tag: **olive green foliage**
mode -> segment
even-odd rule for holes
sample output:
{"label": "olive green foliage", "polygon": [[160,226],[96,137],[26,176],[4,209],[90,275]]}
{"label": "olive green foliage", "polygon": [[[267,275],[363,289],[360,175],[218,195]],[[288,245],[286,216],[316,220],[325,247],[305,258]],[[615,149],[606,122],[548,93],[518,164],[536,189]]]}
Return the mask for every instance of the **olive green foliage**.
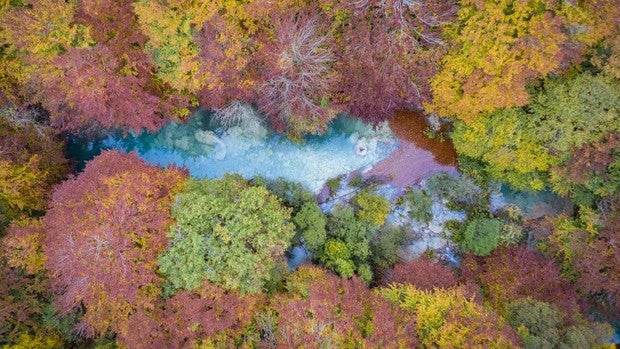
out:
{"label": "olive green foliage", "polygon": [[466,224],[464,229],[456,236],[454,238],[460,245],[465,252],[481,256],[487,256],[499,245],[502,227],[502,223],[500,220],[493,218],[475,218]]}
{"label": "olive green foliage", "polygon": [[194,289],[206,278],[229,289],[238,290],[245,293],[261,291],[284,262],[284,252],[294,234],[294,227],[290,222],[290,209],[283,207],[275,196],[271,195],[264,187],[254,187],[240,177],[227,175],[222,180],[189,180],[181,193],[177,195],[172,211],[176,224],[171,227],[170,236],[170,249],[160,256],[160,271],[166,276],[172,290],[182,289]]}
{"label": "olive green foliage", "polygon": [[272,194],[276,196],[287,206],[293,208],[293,214],[300,210],[303,205],[309,202],[316,202],[315,198],[309,191],[305,189],[301,183],[288,181],[282,178],[277,179],[267,183],[267,188]]}
{"label": "olive green foliage", "polygon": [[327,219],[316,202],[306,202],[292,219],[297,229],[298,236],[302,237],[308,249],[312,252],[316,252],[325,243],[326,237],[326,227]]}
{"label": "olive green foliage", "polygon": [[370,247],[370,234],[375,228],[374,224],[357,219],[352,208],[343,204],[338,204],[334,208],[327,221],[327,239],[322,249],[318,254],[318,260],[323,263],[329,269],[334,271],[344,277],[352,277],[355,272],[366,282],[370,281],[372,275],[369,264],[369,259],[371,254]]}
{"label": "olive green foliage", "polygon": [[401,247],[410,237],[410,233],[402,227],[391,225],[384,225],[377,233],[372,236],[371,242],[372,264],[376,267],[383,269],[387,269],[393,267],[398,260],[398,251]]}
{"label": "olive green foliage", "polygon": [[418,189],[411,189],[406,191],[402,198],[403,202],[408,204],[409,211],[408,212],[409,217],[417,221],[422,222],[429,222],[432,218],[432,200],[431,196],[426,193],[426,191]]}
{"label": "olive green foliage", "polygon": [[602,343],[613,334],[611,327],[607,324],[589,323],[581,319],[574,324],[568,324],[563,313],[554,306],[547,303],[529,298],[525,298],[509,304],[506,309],[508,321],[521,337],[523,347],[527,349],[566,348],[593,348]]}
{"label": "olive green foliage", "polygon": [[37,122],[37,113],[11,108],[1,108],[0,113],[0,236],[11,220],[29,216],[40,216],[47,206],[47,198],[53,185],[59,182],[68,171],[67,161],[64,157],[63,150],[63,144],[54,130],[49,127]]}
{"label": "olive green foliage", "polygon": [[150,39],[145,50],[153,57],[153,61],[158,69],[156,73],[157,77],[177,90],[187,92],[195,92],[205,83],[201,81],[200,68],[200,62],[197,58],[200,49],[194,40],[196,29],[204,19],[204,5],[194,4],[189,4],[174,6],[160,2],[145,0],[134,2],[133,6],[142,30]]}
{"label": "olive green foliage", "polygon": [[266,187],[272,194],[276,196],[288,207],[292,208],[292,221],[295,225],[296,229],[296,234],[294,240],[294,244],[299,244],[303,241],[311,252],[315,252],[319,250],[325,242],[326,236],[326,217],[320,209],[313,195],[299,183],[293,182],[280,178],[270,182],[263,178],[257,177],[253,179],[253,183]]}
{"label": "olive green foliage", "polygon": [[595,75],[585,72],[572,77],[564,78],[548,78],[536,92],[529,105],[522,108],[502,109],[475,120],[468,124],[456,121],[453,136],[453,141],[458,154],[481,162],[483,175],[505,181],[517,189],[540,190],[550,183],[555,191],[561,194],[570,194],[573,189],[572,185],[559,175],[551,179],[548,172],[555,166],[562,166],[566,164],[572,150],[598,142],[611,132],[618,132],[620,128],[618,116],[620,112],[620,84],[618,80],[602,75]]}
{"label": "olive green foliage", "polygon": [[379,227],[383,225],[387,216],[390,211],[390,203],[380,195],[372,194],[366,191],[361,191],[353,197],[351,201],[357,208],[357,216],[361,221],[373,224]]}
{"label": "olive green foliage", "polygon": [[329,190],[330,196],[334,196],[337,192],[339,188],[342,181],[342,176],[339,176],[328,180],[326,183],[327,186]]}
{"label": "olive green foliage", "polygon": [[502,221],[502,226],[500,238],[500,244],[504,245],[515,244],[522,242],[526,235],[523,226],[523,219],[520,208],[517,206],[511,205],[507,205],[494,212],[494,216]]}
{"label": "olive green foliage", "polygon": [[362,175],[361,174],[357,174],[349,181],[349,185],[352,187],[362,187],[362,186],[364,183],[364,179]]}
{"label": "olive green foliage", "polygon": [[461,209],[467,209],[473,207],[482,205],[486,203],[485,197],[485,193],[479,188],[471,177],[464,175],[458,177],[445,173],[440,173],[427,179],[425,186],[430,195],[446,200],[450,203],[454,204]]}

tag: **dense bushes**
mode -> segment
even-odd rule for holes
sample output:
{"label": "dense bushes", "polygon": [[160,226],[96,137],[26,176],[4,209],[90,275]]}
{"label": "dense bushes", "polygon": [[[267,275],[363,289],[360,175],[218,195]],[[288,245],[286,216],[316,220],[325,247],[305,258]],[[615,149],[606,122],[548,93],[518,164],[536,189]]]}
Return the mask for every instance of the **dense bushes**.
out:
{"label": "dense bushes", "polygon": [[608,325],[598,324],[589,324],[582,320],[578,321],[571,321],[559,310],[550,304],[528,298],[511,302],[506,308],[507,318],[511,325],[517,332],[521,338],[523,347],[527,349],[541,348],[582,348],[595,347],[602,342],[612,334],[612,330]]}
{"label": "dense bushes", "polygon": [[294,229],[290,221],[290,210],[282,206],[275,197],[262,187],[254,187],[240,177],[226,176],[220,180],[189,180],[182,191],[176,197],[172,212],[175,223],[171,228],[169,236],[171,246],[159,259],[161,272],[165,275],[173,290],[180,289],[192,290],[207,279],[228,289],[238,290],[244,293],[253,293],[261,291],[270,280],[277,275],[277,270],[285,268],[284,254],[294,234]]}
{"label": "dense bushes", "polygon": [[477,218],[468,222],[465,227],[455,239],[458,242],[465,252],[483,256],[489,255],[500,243],[500,235],[502,223],[497,219]]}
{"label": "dense bushes", "polygon": [[11,219],[41,214],[47,207],[46,201],[52,186],[61,180],[68,172],[67,160],[63,156],[63,144],[53,130],[36,120],[38,115],[33,111],[21,111],[10,108],[0,109],[0,236]]}

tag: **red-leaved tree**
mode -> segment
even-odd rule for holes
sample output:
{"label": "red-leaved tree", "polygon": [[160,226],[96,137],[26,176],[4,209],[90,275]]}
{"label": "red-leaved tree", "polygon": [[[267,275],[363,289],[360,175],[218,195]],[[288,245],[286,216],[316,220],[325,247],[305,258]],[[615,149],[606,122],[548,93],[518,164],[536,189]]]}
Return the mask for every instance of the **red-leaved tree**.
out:
{"label": "red-leaved tree", "polygon": [[181,291],[172,297],[160,302],[152,309],[144,311],[138,311],[129,317],[129,331],[118,334],[117,341],[129,348],[192,348],[200,342],[205,342],[222,347],[229,347],[234,344],[226,342],[239,337],[247,325],[251,322],[261,300],[261,296],[251,295],[241,296],[235,292],[226,290],[206,280],[203,285],[192,291]]}
{"label": "red-leaved tree", "polygon": [[118,333],[126,330],[127,319],[137,309],[151,307],[153,300],[158,296],[161,279],[157,272],[157,257],[167,246],[167,233],[170,222],[170,205],[173,196],[180,188],[186,177],[185,173],[178,169],[162,169],[145,163],[134,154],[123,154],[109,150],[88,163],[83,173],[62,183],[53,193],[49,210],[43,219],[46,235],[44,240],[45,252],[53,290],[58,293],[56,304],[64,314],[84,308],[85,313],[78,329],[88,337],[111,330]]}
{"label": "red-leaved tree", "polygon": [[289,279],[287,283],[289,293],[272,298],[272,304],[278,314],[276,339],[278,347],[287,348],[303,346],[318,347],[330,346],[337,347],[363,343],[363,347],[376,348],[411,347],[417,346],[417,340],[411,330],[413,323],[413,317],[376,294],[372,293],[358,278],[343,279],[316,267],[302,266]]}
{"label": "red-leaved tree", "polygon": [[277,128],[285,127],[288,132],[294,135],[311,134],[320,134],[325,132],[328,122],[335,117],[335,111],[329,105],[337,74],[333,69],[336,58],[332,50],[334,43],[329,30],[329,25],[314,7],[309,6],[296,15],[275,8],[270,15],[273,33],[266,32],[258,38],[261,50],[256,55],[261,67],[262,83],[259,89],[258,105],[260,110],[268,116],[272,124]]}
{"label": "red-leaved tree", "polygon": [[385,283],[407,283],[412,285],[421,290],[431,290],[434,288],[442,288],[446,289],[457,285],[457,281],[450,268],[437,261],[424,257],[420,258],[410,262],[396,264],[392,272],[386,278]]}
{"label": "red-leaved tree", "polygon": [[233,25],[218,13],[214,13],[204,24],[201,30],[196,33],[195,39],[200,48],[199,56],[200,60],[207,63],[201,66],[201,73],[206,79],[205,87],[198,91],[197,96],[201,104],[219,110],[232,101],[243,101],[249,104],[255,100],[256,92],[254,79],[256,78],[254,61],[251,53],[253,49],[253,41],[245,37],[249,35],[239,25]]}
{"label": "red-leaved tree", "polygon": [[479,258],[469,255],[463,260],[463,275],[466,279],[478,283],[486,292],[493,306],[501,309],[506,304],[512,301],[528,297],[553,304],[566,311],[570,314],[578,310],[577,296],[572,286],[560,275],[560,271],[553,261],[547,259],[524,246],[514,246],[497,249],[487,258]]}
{"label": "red-leaved tree", "polygon": [[422,108],[422,103],[430,100],[430,86],[428,81],[437,71],[438,63],[445,52],[440,33],[439,27],[453,20],[456,9],[453,0],[430,1],[374,0],[347,2],[347,10],[351,11],[352,15],[342,33],[342,42],[338,47],[337,53],[339,60],[338,69],[342,77],[339,96],[346,111],[357,117],[370,121],[377,122],[392,116],[395,110],[410,108]]}
{"label": "red-leaved tree", "polygon": [[168,119],[164,114],[166,110],[159,97],[144,89],[145,79],[123,71],[127,66],[105,46],[99,45],[91,48],[72,49],[56,59],[55,63],[62,73],[43,79],[46,95],[43,105],[50,111],[53,124],[62,130],[96,131],[102,128],[121,128],[127,131],[131,130],[139,132],[145,129],[153,131],[164,125]]}

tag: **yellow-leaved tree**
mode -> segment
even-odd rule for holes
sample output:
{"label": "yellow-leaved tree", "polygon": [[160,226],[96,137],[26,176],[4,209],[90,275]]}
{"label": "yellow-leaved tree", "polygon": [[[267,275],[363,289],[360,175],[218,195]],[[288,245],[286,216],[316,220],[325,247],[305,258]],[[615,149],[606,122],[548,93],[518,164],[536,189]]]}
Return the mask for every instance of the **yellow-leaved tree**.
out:
{"label": "yellow-leaved tree", "polygon": [[441,71],[432,79],[433,101],[425,106],[428,111],[470,122],[480,114],[498,109],[526,105],[529,97],[526,85],[530,79],[545,77],[548,73],[566,68],[581,61],[586,44],[592,44],[612,34],[618,22],[612,17],[618,6],[615,0],[601,0],[581,6],[567,1],[539,0],[532,1],[510,0],[466,0],[461,2],[457,21],[446,29],[445,34],[451,43],[450,52],[443,58]]}

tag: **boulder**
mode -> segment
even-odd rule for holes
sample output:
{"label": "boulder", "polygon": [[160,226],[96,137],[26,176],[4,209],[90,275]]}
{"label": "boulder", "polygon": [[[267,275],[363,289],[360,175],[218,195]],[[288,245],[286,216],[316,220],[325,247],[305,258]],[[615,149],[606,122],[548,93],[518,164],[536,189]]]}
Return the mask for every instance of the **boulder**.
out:
{"label": "boulder", "polygon": [[217,136],[212,131],[208,131],[198,130],[194,132],[194,137],[196,141],[202,144],[213,145],[218,144],[219,140]]}

